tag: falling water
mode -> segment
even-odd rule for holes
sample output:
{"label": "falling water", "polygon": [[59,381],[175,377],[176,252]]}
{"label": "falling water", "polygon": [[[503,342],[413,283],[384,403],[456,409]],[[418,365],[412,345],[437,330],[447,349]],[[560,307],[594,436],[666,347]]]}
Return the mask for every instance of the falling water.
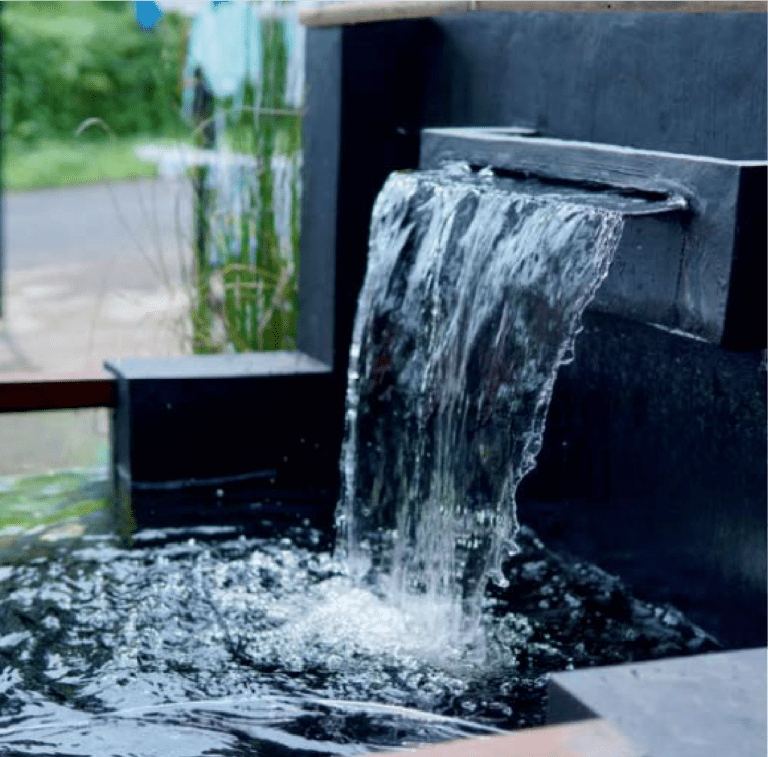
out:
{"label": "falling water", "polygon": [[516,487],[535,464],[557,368],[570,359],[582,313],[605,276],[624,227],[621,214],[560,197],[522,193],[491,177],[456,166],[439,172],[396,173],[389,178],[377,199],[371,225],[368,270],[359,300],[350,355],[344,449],[342,456],[343,490],[337,518],[340,548],[357,578],[363,578],[399,603],[423,607],[431,628],[461,639],[475,627],[486,578],[502,582],[501,563],[514,548]]}

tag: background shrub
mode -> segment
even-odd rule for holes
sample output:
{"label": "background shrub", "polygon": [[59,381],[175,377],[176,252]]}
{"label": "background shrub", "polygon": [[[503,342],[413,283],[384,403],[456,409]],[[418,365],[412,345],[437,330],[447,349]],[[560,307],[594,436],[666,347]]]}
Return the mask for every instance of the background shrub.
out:
{"label": "background shrub", "polygon": [[11,139],[33,141],[42,138],[70,136],[85,119],[98,116],[119,136],[153,133],[172,136],[184,127],[180,113],[182,81],[188,22],[176,14],[166,14],[152,31],[143,31],[136,21],[131,4],[127,2],[5,2],[1,19],[3,51],[3,130]]}

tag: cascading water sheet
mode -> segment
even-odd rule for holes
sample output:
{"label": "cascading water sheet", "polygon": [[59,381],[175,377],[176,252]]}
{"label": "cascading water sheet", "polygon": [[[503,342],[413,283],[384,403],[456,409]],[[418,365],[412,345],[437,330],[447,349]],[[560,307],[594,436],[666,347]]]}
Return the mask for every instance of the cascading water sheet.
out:
{"label": "cascading water sheet", "polygon": [[345,439],[342,457],[343,488],[337,518],[340,548],[358,578],[365,575],[394,599],[428,606],[435,632],[461,634],[474,627],[486,578],[501,580],[501,562],[515,546],[515,491],[522,477],[535,465],[557,368],[571,356],[582,313],[605,277],[623,228],[622,214],[548,196],[533,196],[511,191],[490,175],[472,175],[468,168],[456,166],[444,170],[391,174],[377,200],[371,224],[368,270],[358,304],[350,358]]}

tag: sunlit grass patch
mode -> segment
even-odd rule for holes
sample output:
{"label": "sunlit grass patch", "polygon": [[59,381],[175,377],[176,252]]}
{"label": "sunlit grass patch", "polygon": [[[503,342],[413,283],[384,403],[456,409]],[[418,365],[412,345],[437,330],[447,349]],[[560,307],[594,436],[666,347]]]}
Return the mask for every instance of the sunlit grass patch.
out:
{"label": "sunlit grass patch", "polygon": [[28,146],[22,143],[9,143],[4,156],[3,175],[4,189],[14,191],[61,187],[100,181],[153,177],[157,175],[156,165],[139,160],[133,153],[138,142],[144,143],[148,139],[107,139],[96,141],[73,138],[69,140],[44,139]]}

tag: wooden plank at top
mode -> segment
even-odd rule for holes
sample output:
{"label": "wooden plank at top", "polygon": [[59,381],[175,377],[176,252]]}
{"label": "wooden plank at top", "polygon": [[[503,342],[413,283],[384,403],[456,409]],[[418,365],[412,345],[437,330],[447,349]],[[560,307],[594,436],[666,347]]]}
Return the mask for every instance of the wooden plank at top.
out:
{"label": "wooden plank at top", "polygon": [[301,23],[307,26],[328,26],[354,24],[401,19],[434,17],[443,15],[479,11],[552,11],[577,12],[679,12],[694,13],[730,12],[766,13],[766,3],[752,0],[743,0],[735,2],[724,2],[717,0],[680,0],[669,2],[638,0],[622,0],[611,2],[593,0],[566,2],[551,0],[441,0],[434,1],[412,0],[371,1],[346,0],[341,2],[304,10],[300,14]]}
{"label": "wooden plank at top", "polygon": [[430,746],[412,751],[390,754],[389,757],[598,757],[643,757],[643,753],[617,731],[606,720],[594,719],[572,724],[525,729],[507,735],[465,740]]}
{"label": "wooden plank at top", "polygon": [[474,3],[462,0],[430,1],[413,0],[388,2],[373,1],[369,2],[350,0],[320,7],[302,10],[300,14],[300,22],[307,26],[328,26],[412,18],[418,18],[438,16],[447,13],[460,13],[469,11]]}
{"label": "wooden plank at top", "polygon": [[104,407],[114,407],[116,403],[116,383],[114,377],[106,371],[95,371],[68,374],[58,373],[33,373],[0,374],[0,413],[7,413],[46,410],[65,410]]}

